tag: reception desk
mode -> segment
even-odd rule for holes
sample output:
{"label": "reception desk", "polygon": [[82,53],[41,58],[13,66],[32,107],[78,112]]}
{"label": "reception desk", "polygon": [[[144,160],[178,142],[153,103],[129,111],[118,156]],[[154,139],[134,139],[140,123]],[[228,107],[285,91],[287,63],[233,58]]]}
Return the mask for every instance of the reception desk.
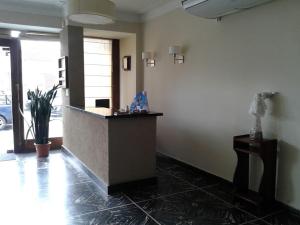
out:
{"label": "reception desk", "polygon": [[155,177],[156,133],[156,128],[157,116],[162,116],[162,113],[130,114],[114,115],[110,109],[98,108],[90,108],[82,109],[69,106],[64,107],[64,130],[63,147],[66,152],[80,160],[83,165],[98,179],[99,183],[105,192],[109,193],[113,191],[122,184],[127,184],[132,182],[150,179]]}

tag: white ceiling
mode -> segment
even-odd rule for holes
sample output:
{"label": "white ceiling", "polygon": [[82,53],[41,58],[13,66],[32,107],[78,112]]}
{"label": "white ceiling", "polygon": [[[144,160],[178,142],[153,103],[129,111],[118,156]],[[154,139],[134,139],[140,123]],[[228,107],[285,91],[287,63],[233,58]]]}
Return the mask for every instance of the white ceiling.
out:
{"label": "white ceiling", "polygon": [[125,11],[132,12],[140,14],[143,14],[148,12],[152,10],[160,7],[168,3],[169,2],[176,1],[174,0],[111,0],[116,4],[118,9]]}
{"label": "white ceiling", "polygon": [[[150,11],[160,7],[168,3],[174,1],[178,1],[176,0],[112,0],[116,5],[118,10],[138,14],[144,14]],[[2,5],[6,4],[10,6],[15,5],[16,7],[24,5],[30,5],[38,7],[45,6],[47,5],[53,7],[62,7],[63,3],[67,0],[0,0],[0,4]]]}

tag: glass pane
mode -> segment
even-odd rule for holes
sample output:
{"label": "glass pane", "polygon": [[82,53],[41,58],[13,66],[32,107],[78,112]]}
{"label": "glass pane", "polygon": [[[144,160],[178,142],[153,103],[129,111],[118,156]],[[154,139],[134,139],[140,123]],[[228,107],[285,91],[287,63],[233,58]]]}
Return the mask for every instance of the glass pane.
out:
{"label": "glass pane", "polygon": [[[24,126],[25,134],[26,135],[28,129],[28,125],[25,121],[30,122],[30,113],[29,109],[30,103],[27,98],[27,90],[35,90],[37,86],[43,91],[51,89],[54,85],[58,84],[58,59],[60,56],[60,43],[57,41],[45,41],[21,40],[22,58],[22,66],[23,86],[24,106],[25,122]],[[61,90],[59,90],[53,104],[54,109],[52,111],[49,128],[49,137],[62,137],[62,113]],[[28,138],[31,139],[33,138],[31,134],[29,134]]]}
{"label": "glass pane", "polygon": [[101,40],[98,42],[92,42],[89,40],[85,39],[84,46],[85,52],[88,53],[95,53],[110,54],[111,52],[111,45],[109,41],[107,40],[103,43],[102,44]]}
{"label": "glass pane", "polygon": [[111,87],[111,77],[99,76],[85,76],[85,85],[89,87],[99,87],[104,86]]}
{"label": "glass pane", "polygon": [[112,91],[112,42],[109,40],[98,39],[84,38],[84,53],[85,71],[85,103],[86,107],[95,107],[95,99],[110,99],[110,104],[112,105],[111,99]]}
{"label": "glass pane", "polygon": [[84,58],[85,64],[100,65],[111,65],[111,60],[112,62],[111,55],[95,54],[84,54]]}
{"label": "glass pane", "polygon": [[111,87],[87,87],[86,85],[85,90],[85,96],[86,98],[90,98],[90,97],[102,99],[105,98],[110,98],[111,96]]}
{"label": "glass pane", "polygon": [[11,150],[14,148],[13,143],[14,143],[13,138],[12,115],[11,92],[11,69],[10,52],[10,48],[5,46],[0,46],[0,103],[0,153],[6,153],[7,150]]}
{"label": "glass pane", "polygon": [[111,76],[112,70],[112,69],[111,65],[107,66],[99,65],[85,65],[85,75],[102,76]]}

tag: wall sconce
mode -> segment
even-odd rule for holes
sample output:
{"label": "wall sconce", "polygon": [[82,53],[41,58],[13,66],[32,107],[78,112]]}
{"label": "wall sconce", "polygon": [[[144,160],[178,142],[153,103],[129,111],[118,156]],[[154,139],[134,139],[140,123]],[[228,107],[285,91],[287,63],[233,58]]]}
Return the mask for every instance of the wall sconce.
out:
{"label": "wall sconce", "polygon": [[10,31],[10,36],[13,38],[19,38],[20,37],[21,31],[13,30]]}
{"label": "wall sconce", "polygon": [[180,46],[170,46],[169,49],[169,54],[172,55],[173,55],[174,59],[174,64],[178,63],[179,64],[183,64],[184,62],[184,56],[182,55],[181,48]]}
{"label": "wall sconce", "polygon": [[143,52],[142,55],[142,60],[144,60],[147,67],[149,66],[150,67],[154,67],[155,65],[155,60],[153,54],[150,52]]}

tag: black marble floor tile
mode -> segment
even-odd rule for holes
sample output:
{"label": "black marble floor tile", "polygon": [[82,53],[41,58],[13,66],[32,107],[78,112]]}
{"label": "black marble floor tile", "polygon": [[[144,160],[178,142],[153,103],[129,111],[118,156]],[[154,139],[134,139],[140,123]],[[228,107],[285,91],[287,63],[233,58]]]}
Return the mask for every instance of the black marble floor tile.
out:
{"label": "black marble floor tile", "polygon": [[208,192],[227,202],[229,203],[233,203],[234,187],[231,183],[222,181],[218,184],[214,186],[204,187],[203,189]]}
{"label": "black marble floor tile", "polygon": [[15,162],[5,163],[0,163],[0,176],[7,181],[2,186],[3,189],[5,185],[9,188],[13,187],[17,187],[25,189],[30,188],[32,192],[41,189],[47,189],[52,186],[56,187],[59,184],[62,189],[66,188],[66,186],[72,185],[80,183],[90,182],[91,180],[85,173],[81,171],[76,169],[55,154],[47,159],[37,159],[34,154],[32,158],[30,153],[29,159],[25,159],[25,156],[22,156],[22,159]]}
{"label": "black marble floor tile", "polygon": [[300,216],[292,213],[288,212],[285,211],[265,218],[263,219],[270,224],[275,225],[300,225]]}
{"label": "black marble floor tile", "polygon": [[179,165],[176,160],[174,160],[171,158],[159,153],[157,153],[156,162],[156,166],[159,168],[164,169],[168,169],[177,165]]}
{"label": "black marble floor tile", "polygon": [[[4,164],[0,163],[0,175],[1,179],[0,192],[0,209],[1,215],[0,220],[0,224],[11,225],[27,224],[34,225],[45,225],[52,224],[65,225],[70,217],[83,214],[131,204],[131,202],[125,195],[119,194],[108,196],[103,193],[83,172],[79,171],[71,166],[66,162],[55,155],[51,154],[48,160],[44,159],[39,163],[40,159],[33,158],[29,155],[27,159],[24,155],[20,162],[10,161]],[[19,216],[14,216],[17,211]]]}
{"label": "black marble floor tile", "polygon": [[[1,180],[0,187],[0,224],[9,225],[29,224],[34,225],[97,225],[141,225],[152,225],[157,224],[166,225],[170,224],[179,225],[219,225],[239,224],[258,225],[293,225],[300,224],[300,219],[298,215],[289,214],[277,207],[271,208],[258,214],[256,208],[242,202],[234,205],[232,200],[233,188],[231,184],[215,177],[182,164],[163,156],[158,156],[158,166],[156,170],[158,179],[157,184],[147,184],[124,190],[124,194],[120,193],[108,196],[104,194],[80,168],[66,158],[61,152],[51,152],[49,159],[37,159],[35,154],[18,155],[17,160],[0,163],[0,176]],[[133,204],[131,200],[135,201],[143,210]],[[18,211],[18,216],[14,213]]]}
{"label": "black marble floor tile", "polygon": [[155,222],[145,214],[142,210],[138,209],[135,205],[128,205],[130,206],[125,206],[108,210],[97,212],[71,218],[68,224],[71,225],[157,225],[157,223]]}
{"label": "black marble floor tile", "polygon": [[186,166],[168,157],[158,153],[157,158],[157,167],[163,170],[168,172],[171,175],[184,180],[198,187],[202,187],[214,185],[219,183],[223,181],[223,180],[207,173],[201,171],[197,169],[186,165]]}
{"label": "black marble floor tile", "polygon": [[177,166],[170,167],[164,170],[166,171],[171,175],[172,175],[178,178],[186,181],[198,187],[203,187],[208,186],[215,185],[221,182],[222,180],[216,177],[204,172],[202,172],[199,170],[186,167],[185,167],[181,165],[175,165]]}
{"label": "black marble floor tile", "polygon": [[124,189],[124,193],[134,201],[136,202],[148,200],[172,194],[186,191],[195,189],[195,187],[184,181],[167,174],[166,172],[159,170],[157,170],[157,183],[153,184],[141,185],[125,190]]}
{"label": "black marble floor tile", "polygon": [[272,207],[261,208],[257,208],[257,207],[249,203],[242,201],[234,201],[234,188],[232,184],[228,182],[221,182],[221,183],[215,186],[204,188],[204,190],[231,204],[235,205],[235,206],[256,216],[256,217],[261,218],[274,213],[282,211],[284,209],[277,204],[272,205]]}
{"label": "black marble floor tile", "polygon": [[262,220],[254,220],[256,221],[252,221],[248,223],[242,224],[245,225],[271,225]]}
{"label": "black marble floor tile", "polygon": [[138,203],[142,208],[160,223],[164,225],[171,225],[175,224],[182,225],[199,225],[203,224],[207,225],[214,224],[239,224],[249,222],[255,220],[256,218],[239,210],[236,208],[216,199],[209,195],[204,192],[197,190],[161,198],[144,202]]}
{"label": "black marble floor tile", "polygon": [[[93,182],[88,182],[90,183],[85,183],[68,186],[64,189],[61,190],[50,188],[46,190],[41,189],[38,193],[39,202],[49,202],[53,205],[63,205],[64,209],[66,215],[71,216],[88,213],[115,207],[131,204],[131,202],[125,195],[121,194],[117,194],[108,196],[101,191]],[[64,196],[61,198],[57,198],[57,196]]]}
{"label": "black marble floor tile", "polygon": [[262,218],[268,215],[269,215],[280,212],[283,210],[282,207],[277,204],[274,203],[272,206],[267,207],[263,207],[259,208],[256,206],[247,202],[240,200],[234,203],[235,206],[240,209],[246,211],[251,214],[259,218]]}

